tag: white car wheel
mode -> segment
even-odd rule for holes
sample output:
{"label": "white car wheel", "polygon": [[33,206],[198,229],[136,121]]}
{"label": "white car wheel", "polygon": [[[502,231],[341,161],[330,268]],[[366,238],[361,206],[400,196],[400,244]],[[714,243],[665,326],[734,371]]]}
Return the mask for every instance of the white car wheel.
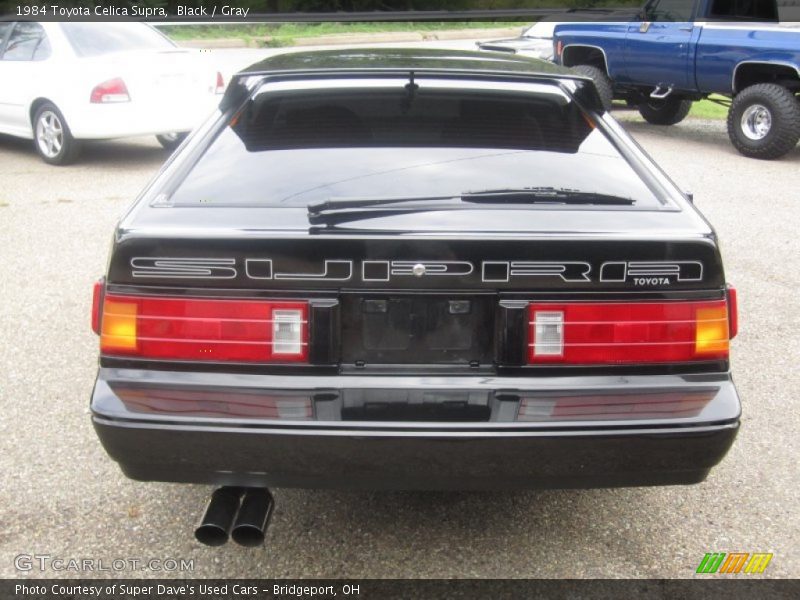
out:
{"label": "white car wheel", "polygon": [[63,116],[57,108],[52,103],[45,103],[38,108],[34,117],[34,147],[45,162],[56,165],[65,165],[74,160],[79,152],[79,146],[77,142],[72,136],[68,126]]}

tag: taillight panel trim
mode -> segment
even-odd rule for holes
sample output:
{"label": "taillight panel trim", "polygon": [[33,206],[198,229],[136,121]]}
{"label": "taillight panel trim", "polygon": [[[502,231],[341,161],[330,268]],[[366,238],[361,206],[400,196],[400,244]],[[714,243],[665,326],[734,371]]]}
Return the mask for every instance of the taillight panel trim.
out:
{"label": "taillight panel trim", "polygon": [[738,333],[739,326],[738,311],[738,296],[737,289],[729,283],[726,290],[726,297],[728,305],[729,323],[729,339],[734,339]]}
{"label": "taillight panel trim", "polygon": [[[576,364],[552,362],[529,363],[527,359],[528,339],[527,307],[530,303],[637,302],[675,302],[729,300],[729,293],[723,288],[689,292],[674,290],[602,293],[592,292],[527,293],[520,291],[500,293],[495,317],[494,366],[496,372],[519,376],[592,375],[600,373],[635,374],[684,373],[688,374],[712,371],[727,371],[729,364],[728,358],[700,358],[682,362],[595,364]],[[189,287],[134,286],[110,282],[104,284],[103,291],[112,295],[126,295],[196,299],[279,301],[300,301],[309,303],[308,356],[306,362],[264,362],[169,359],[101,352],[100,364],[107,367],[132,368],[194,370],[199,363],[204,370],[219,372],[292,374],[307,373],[331,373],[339,366],[341,347],[340,325],[341,313],[339,299],[321,290],[307,290],[299,298],[296,292],[234,289],[212,290]]]}
{"label": "taillight panel trim", "polygon": [[102,277],[97,280],[93,286],[92,308],[91,321],[92,330],[96,335],[100,335],[100,330],[102,318],[103,304],[105,292],[105,277]]}
{"label": "taillight panel trim", "polygon": [[341,341],[340,303],[338,299],[309,299],[309,351],[308,361],[315,365],[338,365],[340,359]]}

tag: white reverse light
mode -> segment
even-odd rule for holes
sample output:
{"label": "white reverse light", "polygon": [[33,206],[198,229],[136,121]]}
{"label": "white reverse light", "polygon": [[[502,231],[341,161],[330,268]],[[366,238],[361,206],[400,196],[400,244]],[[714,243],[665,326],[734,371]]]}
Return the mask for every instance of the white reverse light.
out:
{"label": "white reverse light", "polygon": [[273,354],[290,354],[294,355],[301,354],[303,350],[302,330],[303,322],[302,310],[280,309],[274,309],[272,315],[272,324]]}
{"label": "white reverse light", "polygon": [[559,356],[563,354],[564,332],[564,315],[562,311],[536,311],[534,314],[534,355],[541,356]]}

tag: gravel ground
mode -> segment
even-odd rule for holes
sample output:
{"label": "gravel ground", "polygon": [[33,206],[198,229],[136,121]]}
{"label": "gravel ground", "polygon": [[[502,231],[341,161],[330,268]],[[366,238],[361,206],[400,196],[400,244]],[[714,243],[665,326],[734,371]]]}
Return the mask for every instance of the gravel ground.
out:
{"label": "gravel ground", "polygon": [[[277,510],[264,549],[204,548],[192,539],[192,529],[210,491],[206,487],[136,483],[126,480],[100,447],[89,421],[88,400],[95,372],[97,340],[90,330],[91,286],[105,268],[111,232],[117,218],[167,155],[150,139],[95,144],[76,167],[54,168],[42,164],[26,143],[0,136],[0,340],[0,415],[0,577],[19,576],[13,557],[23,553],[65,558],[194,558],[195,577],[691,577],[705,551],[767,551],[776,554],[765,576],[800,577],[798,511],[800,479],[796,465],[800,412],[796,407],[800,274],[793,264],[798,256],[798,182],[800,148],[781,161],[761,162],[740,157],[728,143],[723,124],[690,120],[671,128],[654,128],[623,112],[627,127],[682,187],[694,191],[697,203],[721,235],[729,279],[739,287],[742,328],[733,350],[734,369],[744,405],[744,428],[729,455],[704,484],[689,487],[513,493],[359,493],[277,490]],[[73,572],[34,571],[31,576],[80,576]],[[165,573],[127,571],[127,576],[160,576]]]}

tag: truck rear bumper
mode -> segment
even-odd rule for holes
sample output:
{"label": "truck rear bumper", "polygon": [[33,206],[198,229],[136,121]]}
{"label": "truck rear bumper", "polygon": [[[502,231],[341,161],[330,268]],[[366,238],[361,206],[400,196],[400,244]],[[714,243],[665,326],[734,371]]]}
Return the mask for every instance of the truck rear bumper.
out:
{"label": "truck rear bumper", "polygon": [[[729,374],[528,378],[510,377],[412,377],[282,376],[163,372],[102,368],[92,398],[93,424],[106,450],[132,479],[242,486],[385,489],[487,489],[597,487],[684,484],[701,482],[727,452],[739,430],[740,402]],[[366,420],[371,415],[415,404],[437,404],[474,408],[458,413],[471,420],[422,421]],[[365,413],[365,408],[378,406],[378,413]]]}

